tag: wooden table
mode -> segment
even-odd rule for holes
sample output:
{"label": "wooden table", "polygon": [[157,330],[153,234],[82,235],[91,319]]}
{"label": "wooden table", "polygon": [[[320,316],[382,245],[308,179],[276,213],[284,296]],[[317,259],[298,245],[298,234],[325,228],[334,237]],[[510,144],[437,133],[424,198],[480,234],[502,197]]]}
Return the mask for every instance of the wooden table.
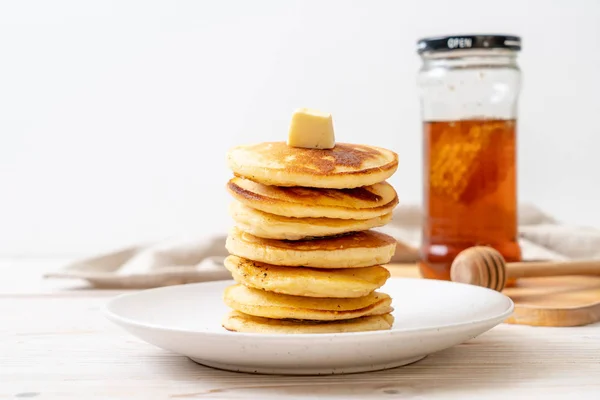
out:
{"label": "wooden table", "polygon": [[62,260],[0,260],[0,271],[3,277],[0,283],[0,399],[200,399],[305,399],[312,398],[345,399],[446,398],[453,399],[478,398],[564,398],[575,395],[579,398],[600,398],[600,324],[576,328],[541,328],[501,325],[469,342],[430,356],[413,365],[380,372],[339,376],[303,377],[278,377],[225,372],[196,365],[184,357],[158,349],[133,337],[104,319],[100,312],[107,300],[121,292],[93,290],[78,282],[41,281],[40,276],[42,272],[61,264]]}

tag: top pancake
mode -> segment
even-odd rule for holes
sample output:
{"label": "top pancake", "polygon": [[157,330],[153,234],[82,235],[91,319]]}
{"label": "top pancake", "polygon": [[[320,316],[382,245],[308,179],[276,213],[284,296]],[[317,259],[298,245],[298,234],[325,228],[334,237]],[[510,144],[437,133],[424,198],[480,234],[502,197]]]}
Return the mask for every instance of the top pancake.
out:
{"label": "top pancake", "polygon": [[353,144],[337,143],[333,149],[315,149],[297,148],[289,146],[284,142],[267,142],[257,144],[236,146],[228,152],[227,159],[229,167],[235,174],[267,185],[284,186],[298,186],[339,189],[360,187],[382,182],[394,174],[398,166],[398,155],[391,151],[373,146]]}

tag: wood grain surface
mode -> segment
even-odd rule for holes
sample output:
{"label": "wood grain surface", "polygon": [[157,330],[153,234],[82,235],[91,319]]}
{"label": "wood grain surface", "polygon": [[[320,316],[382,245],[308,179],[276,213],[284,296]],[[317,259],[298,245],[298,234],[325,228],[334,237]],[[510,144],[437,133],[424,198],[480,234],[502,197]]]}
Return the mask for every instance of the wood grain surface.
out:
{"label": "wood grain surface", "polygon": [[0,282],[0,399],[315,399],[428,399],[433,398],[456,399],[475,398],[480,399],[533,398],[556,399],[576,396],[595,399],[600,391],[600,324],[571,328],[546,328],[503,324],[466,343],[438,353],[410,366],[372,373],[336,376],[307,377],[252,375],[220,371],[197,365],[184,357],[164,351],[138,340],[106,320],[102,315],[104,303],[119,292],[82,289],[78,286],[53,288],[51,283],[30,278],[46,270],[49,265],[42,261],[28,262],[27,281],[18,279],[21,260],[0,263],[10,267],[10,288]]}
{"label": "wood grain surface", "polygon": [[[515,313],[507,319],[506,323],[536,326],[548,326],[561,327],[586,325],[600,322],[600,276],[560,276],[553,277],[519,278],[513,286],[504,289],[503,293],[511,298],[515,304]],[[389,265],[392,276],[420,278],[417,268],[414,264]]]}

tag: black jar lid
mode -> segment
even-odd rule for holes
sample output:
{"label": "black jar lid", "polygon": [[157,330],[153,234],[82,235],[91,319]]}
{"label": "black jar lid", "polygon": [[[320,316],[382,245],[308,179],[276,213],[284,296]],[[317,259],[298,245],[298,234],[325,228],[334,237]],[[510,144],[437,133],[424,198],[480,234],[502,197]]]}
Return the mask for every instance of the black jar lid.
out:
{"label": "black jar lid", "polygon": [[521,38],[517,36],[507,35],[455,35],[451,36],[444,36],[423,38],[417,41],[417,53],[444,51],[464,50],[473,49],[505,49],[517,51],[521,50]]}

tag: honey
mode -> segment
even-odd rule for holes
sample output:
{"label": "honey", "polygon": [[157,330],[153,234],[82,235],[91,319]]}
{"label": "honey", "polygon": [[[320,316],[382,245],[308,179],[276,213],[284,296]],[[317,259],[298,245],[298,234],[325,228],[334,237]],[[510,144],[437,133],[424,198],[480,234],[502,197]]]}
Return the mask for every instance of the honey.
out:
{"label": "honey", "polygon": [[516,123],[513,119],[490,119],[482,118],[450,121],[426,121],[423,126],[424,156],[424,214],[420,269],[423,276],[427,278],[449,280],[451,263],[459,252],[471,246],[486,245],[493,247],[501,253],[507,262],[518,261],[522,258],[517,240]]}

